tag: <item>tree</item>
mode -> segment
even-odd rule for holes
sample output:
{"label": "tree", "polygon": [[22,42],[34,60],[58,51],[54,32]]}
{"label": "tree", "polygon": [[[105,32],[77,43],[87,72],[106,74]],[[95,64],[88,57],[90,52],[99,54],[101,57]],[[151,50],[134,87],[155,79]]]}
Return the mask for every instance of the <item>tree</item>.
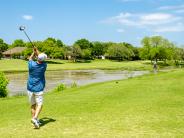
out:
{"label": "tree", "polygon": [[109,47],[106,54],[110,59],[121,60],[129,60],[132,58],[130,57],[134,55],[134,54],[132,50],[130,49],[129,49],[121,43],[117,44],[115,43]]}
{"label": "tree", "polygon": [[56,39],[51,37],[49,37],[45,40],[43,41],[46,42],[50,42],[48,41],[55,43],[56,43]]}
{"label": "tree", "polygon": [[181,61],[182,60],[184,60],[184,48],[178,48],[179,53]]}
{"label": "tree", "polygon": [[56,43],[58,47],[64,47],[64,45],[62,41],[58,39],[57,41],[56,39]]}
{"label": "tree", "polygon": [[93,57],[99,57],[105,54],[106,50],[105,49],[105,45],[101,42],[94,42],[93,41],[92,46],[91,50],[92,48],[91,53]]}
{"label": "tree", "polygon": [[173,58],[174,56],[173,60],[174,60],[176,65],[179,65],[179,61],[180,62],[184,60],[184,48],[178,48],[176,47],[174,51],[174,52],[173,56],[174,54]]}
{"label": "tree", "polygon": [[71,55],[74,62],[76,62],[76,60],[81,58],[82,54],[82,52],[80,46],[76,45],[75,44],[72,48],[72,50]]}
{"label": "tree", "polygon": [[143,38],[143,40],[141,42],[143,46],[142,50],[141,48],[140,51],[140,57],[143,59],[147,59],[151,60],[151,54],[150,53],[151,49],[150,38],[148,37],[147,37]]}
{"label": "tree", "polygon": [[74,44],[74,45],[78,45],[81,49],[87,49],[91,47],[93,45],[86,39],[79,39],[81,40],[77,40]]}
{"label": "tree", "polygon": [[124,47],[128,48],[129,52],[128,55],[129,53],[129,60],[138,60],[139,58],[139,53],[138,49],[133,46],[133,45],[129,43],[124,42],[119,44],[126,46]]}
{"label": "tree", "polygon": [[159,60],[164,60],[166,64],[166,60],[168,59],[172,59],[174,58],[174,54],[175,46],[172,42],[168,42],[170,41],[160,36],[154,36],[152,37],[147,37],[143,38],[142,42],[141,42],[143,46],[142,50],[141,48],[140,57],[143,59],[148,59],[152,61],[153,60],[155,60],[157,62]]}
{"label": "tree", "polygon": [[8,48],[8,44],[7,44],[2,40],[4,39],[0,39],[0,60],[2,56],[2,52],[6,51]]}
{"label": "tree", "polygon": [[10,47],[12,48],[17,47],[25,47],[26,45],[22,39],[16,39],[18,40],[14,40],[14,41]]}
{"label": "tree", "polygon": [[89,49],[83,49],[82,52],[82,58],[87,60],[91,59],[91,50]]}
{"label": "tree", "polygon": [[64,52],[63,48],[58,47],[54,47],[56,48],[53,48],[53,50],[50,56],[52,57],[50,58],[59,59],[63,59],[64,57]]}

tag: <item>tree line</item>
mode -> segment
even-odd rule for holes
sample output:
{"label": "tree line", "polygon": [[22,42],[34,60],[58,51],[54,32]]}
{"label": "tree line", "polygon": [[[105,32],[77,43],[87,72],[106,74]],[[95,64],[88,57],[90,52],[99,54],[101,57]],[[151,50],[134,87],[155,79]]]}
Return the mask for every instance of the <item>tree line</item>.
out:
{"label": "tree line", "polygon": [[[167,39],[162,37],[163,36],[153,36],[151,37],[144,37],[141,41],[141,47],[137,47],[132,45],[132,44],[124,42],[120,43],[110,42],[102,42],[98,41],[94,42],[91,42],[85,38],[77,40],[74,44],[70,46],[66,45],[59,39],[52,38],[48,38],[43,41],[34,41],[33,43],[38,49],[38,50],[46,53],[50,59],[63,59],[67,60],[70,59],[74,61],[74,62],[82,60],[93,60],[93,59],[105,57],[107,59],[122,61],[142,60],[161,61],[167,62],[167,60],[173,60],[176,62],[184,60],[184,49],[176,46],[176,45]],[[3,39],[0,39],[0,57],[2,57],[2,52],[15,47],[27,47],[25,48],[27,49],[20,54],[12,56],[14,57],[18,57],[22,56],[26,58],[32,53],[32,46],[30,42],[24,42],[23,40],[19,39],[15,40],[12,44],[8,44],[3,41]]]}

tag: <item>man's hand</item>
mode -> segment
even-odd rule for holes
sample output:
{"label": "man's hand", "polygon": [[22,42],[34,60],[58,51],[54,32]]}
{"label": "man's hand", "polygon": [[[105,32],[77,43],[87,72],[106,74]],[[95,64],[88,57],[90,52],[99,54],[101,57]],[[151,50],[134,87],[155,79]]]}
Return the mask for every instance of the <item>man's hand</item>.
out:
{"label": "man's hand", "polygon": [[33,51],[36,57],[37,56],[39,55],[39,52],[37,48],[35,47],[34,46]]}
{"label": "man's hand", "polygon": [[37,48],[35,46],[33,49],[33,52],[29,58],[29,60],[33,60],[33,58],[38,56],[39,52]]}

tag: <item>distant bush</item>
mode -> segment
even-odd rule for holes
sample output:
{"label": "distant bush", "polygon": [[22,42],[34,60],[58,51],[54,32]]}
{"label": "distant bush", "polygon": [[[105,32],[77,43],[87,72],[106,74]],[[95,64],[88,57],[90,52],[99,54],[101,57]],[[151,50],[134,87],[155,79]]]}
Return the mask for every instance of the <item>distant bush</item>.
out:
{"label": "distant bush", "polygon": [[76,88],[77,87],[77,83],[75,82],[74,81],[71,85],[71,88]]}
{"label": "distant bush", "polygon": [[8,83],[8,79],[5,77],[4,73],[0,72],[0,97],[6,97],[8,93],[7,88],[6,88]]}
{"label": "distant bush", "polygon": [[55,91],[60,92],[66,89],[66,88],[65,84],[60,84],[56,87]]}

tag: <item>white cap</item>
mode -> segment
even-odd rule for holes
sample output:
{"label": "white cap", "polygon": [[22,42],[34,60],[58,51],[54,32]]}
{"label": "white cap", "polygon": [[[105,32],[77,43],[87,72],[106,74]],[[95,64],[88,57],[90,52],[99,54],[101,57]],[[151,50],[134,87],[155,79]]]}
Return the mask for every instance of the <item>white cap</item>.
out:
{"label": "white cap", "polygon": [[44,53],[40,53],[38,56],[38,60],[40,61],[44,61],[47,57],[48,56]]}

